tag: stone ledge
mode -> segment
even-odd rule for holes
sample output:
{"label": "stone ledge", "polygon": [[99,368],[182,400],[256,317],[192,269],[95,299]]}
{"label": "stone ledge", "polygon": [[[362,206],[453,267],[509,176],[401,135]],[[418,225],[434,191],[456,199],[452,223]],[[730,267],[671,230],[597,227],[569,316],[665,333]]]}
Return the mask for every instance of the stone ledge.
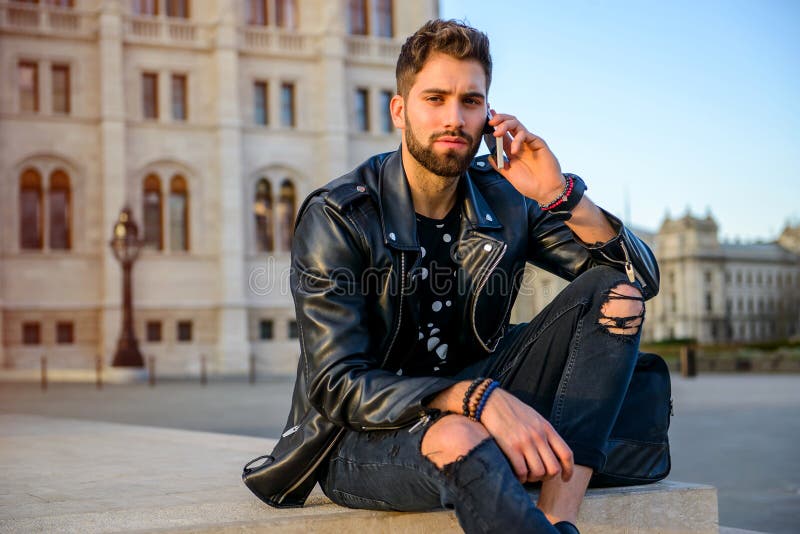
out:
{"label": "stone ledge", "polygon": [[[0,481],[0,531],[8,533],[41,531],[90,532],[303,532],[461,532],[452,512],[394,513],[352,510],[332,505],[317,487],[305,508],[276,511],[257,500],[241,482],[239,475],[242,466],[253,457],[270,451],[275,441],[260,438],[22,415],[0,415],[0,470],[5,474]],[[717,494],[713,487],[667,481],[648,486],[591,490],[582,509],[579,525],[584,534],[639,533],[717,533]]]}
{"label": "stone ledge", "polygon": [[[655,485],[618,489],[590,490],[582,508],[578,526],[583,534],[657,533],[661,534],[718,533],[717,519],[716,490],[708,486],[670,482],[663,482]],[[448,511],[438,511],[422,513],[399,513],[344,509],[332,504],[321,494],[310,500],[305,508],[298,510],[273,510],[269,517],[231,523],[215,523],[163,530],[164,532],[235,533],[259,533],[278,532],[292,534],[343,532],[359,532],[380,534],[448,532],[457,533],[462,532],[453,513]],[[532,491],[532,499],[537,497]]]}

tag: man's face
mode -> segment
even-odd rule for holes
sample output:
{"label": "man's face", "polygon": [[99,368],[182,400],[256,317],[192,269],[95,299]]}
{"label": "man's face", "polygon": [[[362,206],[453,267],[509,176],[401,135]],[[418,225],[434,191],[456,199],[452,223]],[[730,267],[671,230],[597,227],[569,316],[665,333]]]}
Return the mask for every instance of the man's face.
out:
{"label": "man's face", "polygon": [[480,63],[474,60],[459,60],[445,54],[435,53],[430,56],[422,69],[417,75],[407,97],[403,100],[401,128],[404,132],[404,145],[412,156],[427,170],[437,175],[447,177],[457,177],[465,172],[479,147],[483,128],[486,118],[486,82],[485,73]]}

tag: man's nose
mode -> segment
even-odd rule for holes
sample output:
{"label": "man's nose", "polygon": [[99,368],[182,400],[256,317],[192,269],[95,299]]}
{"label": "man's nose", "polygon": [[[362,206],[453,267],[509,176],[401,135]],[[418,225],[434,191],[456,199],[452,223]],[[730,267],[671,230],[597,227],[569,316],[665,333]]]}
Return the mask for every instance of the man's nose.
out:
{"label": "man's nose", "polygon": [[465,124],[463,111],[459,103],[453,102],[447,106],[446,114],[444,118],[445,122],[444,126],[449,130],[461,129]]}

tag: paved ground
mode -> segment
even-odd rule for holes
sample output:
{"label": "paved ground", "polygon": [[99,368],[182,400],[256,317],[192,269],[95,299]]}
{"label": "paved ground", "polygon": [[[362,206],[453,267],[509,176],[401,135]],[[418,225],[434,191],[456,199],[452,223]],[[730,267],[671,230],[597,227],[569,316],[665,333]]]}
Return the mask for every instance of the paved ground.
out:
{"label": "paved ground", "polygon": [[[794,533],[800,531],[800,431],[800,376],[706,375],[690,380],[673,377],[675,409],[671,432],[674,480],[712,484],[719,489],[720,523],[727,526],[773,533]],[[165,382],[151,388],[144,384],[105,387],[101,392],[92,385],[52,384],[45,393],[34,384],[0,384],[0,413],[25,413],[268,437],[278,436],[287,412],[291,383],[278,379],[253,385],[228,381],[201,386],[197,383]]]}
{"label": "paved ground", "polygon": [[717,486],[719,493],[720,524],[728,526],[767,532],[786,533],[800,533],[800,414],[800,375],[705,375],[691,380],[673,377],[673,396],[675,400],[675,414],[670,431],[673,454],[672,479],[690,482],[702,482]]}

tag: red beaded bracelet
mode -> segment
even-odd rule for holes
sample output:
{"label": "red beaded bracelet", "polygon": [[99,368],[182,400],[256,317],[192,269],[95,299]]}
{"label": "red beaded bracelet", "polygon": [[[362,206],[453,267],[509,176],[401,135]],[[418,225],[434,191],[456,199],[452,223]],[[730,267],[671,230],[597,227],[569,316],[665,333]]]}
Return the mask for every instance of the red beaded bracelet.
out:
{"label": "red beaded bracelet", "polygon": [[557,198],[551,202],[547,204],[540,204],[540,208],[544,211],[548,211],[553,209],[567,201],[574,188],[574,179],[570,176],[565,176],[565,184],[564,188]]}

